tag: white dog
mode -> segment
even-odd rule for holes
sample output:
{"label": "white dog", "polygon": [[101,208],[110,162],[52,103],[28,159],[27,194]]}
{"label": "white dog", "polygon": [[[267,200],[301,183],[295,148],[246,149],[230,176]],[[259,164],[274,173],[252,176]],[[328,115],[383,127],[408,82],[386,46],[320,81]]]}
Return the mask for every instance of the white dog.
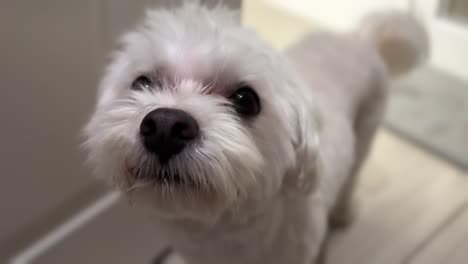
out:
{"label": "white dog", "polygon": [[383,13],[370,17],[358,31],[349,34],[337,35],[322,33],[311,34],[291,49],[288,59],[272,49],[252,32],[239,24],[237,14],[222,7],[207,8],[196,4],[186,4],[178,9],[150,11],[142,24],[122,38],[122,47],[115,55],[103,79],[99,90],[97,107],[85,130],[89,160],[96,174],[118,188],[137,205],[150,212],[161,233],[189,264],[309,264],[315,261],[328,229],[328,219],[342,224],[348,220],[350,195],[356,172],[364,159],[383,112],[388,77],[409,71],[423,59],[427,50],[427,38],[423,29],[414,19],[403,14]]}

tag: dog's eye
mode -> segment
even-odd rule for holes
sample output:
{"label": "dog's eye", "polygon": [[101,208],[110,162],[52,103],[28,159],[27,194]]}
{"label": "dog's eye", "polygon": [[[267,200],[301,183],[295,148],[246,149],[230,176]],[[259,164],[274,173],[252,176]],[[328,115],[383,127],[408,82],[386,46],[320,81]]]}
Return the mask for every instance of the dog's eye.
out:
{"label": "dog's eye", "polygon": [[229,98],[238,113],[244,116],[250,117],[257,115],[260,111],[260,101],[258,96],[256,92],[250,87],[246,85],[242,85],[237,91],[232,94]]}
{"label": "dog's eye", "polygon": [[131,86],[132,89],[135,90],[140,91],[138,90],[150,89],[152,86],[152,82],[150,78],[146,76],[142,75],[143,76],[140,76],[134,80]]}

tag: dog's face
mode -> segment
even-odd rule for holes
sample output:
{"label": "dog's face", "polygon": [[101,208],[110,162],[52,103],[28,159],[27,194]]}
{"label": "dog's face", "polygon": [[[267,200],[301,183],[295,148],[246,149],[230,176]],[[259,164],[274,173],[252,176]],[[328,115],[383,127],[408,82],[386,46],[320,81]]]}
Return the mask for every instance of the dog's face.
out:
{"label": "dog's face", "polygon": [[315,145],[304,141],[305,131],[301,97],[293,87],[296,83],[284,63],[283,59],[260,41],[252,32],[241,27],[236,21],[235,14],[221,8],[210,9],[189,5],[174,11],[155,11],[148,13],[145,23],[123,38],[123,47],[116,55],[101,83],[97,107],[85,130],[86,140],[85,146],[89,154],[89,160],[97,175],[119,188],[138,204],[150,206],[163,216],[199,219],[213,219],[229,210],[244,210],[248,207],[254,209],[278,195],[282,195],[285,186],[298,185],[306,188],[311,184],[304,175],[303,161],[315,150]]}

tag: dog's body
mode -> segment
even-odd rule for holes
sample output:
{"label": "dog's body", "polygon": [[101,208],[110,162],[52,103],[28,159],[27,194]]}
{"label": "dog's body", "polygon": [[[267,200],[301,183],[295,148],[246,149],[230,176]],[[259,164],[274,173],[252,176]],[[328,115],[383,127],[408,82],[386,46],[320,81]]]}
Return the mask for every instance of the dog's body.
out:
{"label": "dog's body", "polygon": [[[306,91],[299,92],[311,101],[309,112],[314,113],[320,134],[320,142],[318,187],[312,195],[305,197],[294,197],[287,198],[280,196],[271,201],[270,208],[266,208],[259,215],[238,223],[237,218],[220,221],[214,226],[209,226],[206,231],[203,227],[198,227],[193,230],[193,226],[184,222],[173,225],[166,223],[162,225],[169,240],[174,239],[175,248],[195,264],[208,263],[224,263],[228,264],[245,263],[311,263],[316,257],[326,235],[329,215],[336,207],[332,221],[349,221],[350,213],[349,197],[343,197],[343,201],[338,201],[340,195],[349,191],[343,189],[346,184],[353,185],[355,172],[364,158],[375,131],[382,117],[386,92],[387,73],[382,62],[369,43],[358,41],[353,36],[339,37],[323,33],[310,35],[288,51],[288,55],[296,69],[302,70],[301,75],[304,79]],[[340,56],[341,61],[322,61],[326,57],[341,53],[344,48],[348,51]],[[357,68],[355,62],[360,62]]]}
{"label": "dog's body", "polygon": [[[127,193],[134,202],[150,212],[162,235],[184,258],[188,264],[256,264],[260,263],[281,264],[287,263],[306,264],[315,262],[327,232],[329,218],[339,225],[350,218],[350,196],[356,173],[364,159],[383,113],[388,76],[405,72],[417,64],[423,56],[427,45],[424,32],[413,19],[397,14],[387,14],[371,20],[371,25],[349,35],[312,34],[289,50],[289,61],[265,45],[250,32],[228,18],[231,14],[222,8],[208,9],[194,5],[188,5],[174,12],[151,12],[145,25],[125,38],[124,49],[115,59],[103,81],[97,109],[86,130],[91,161],[97,173]],[[184,110],[194,116],[201,135],[167,160],[162,160],[160,150],[151,153],[141,127],[152,109],[172,107]],[[232,86],[239,85],[244,93],[247,82],[258,94],[261,110],[246,118],[244,109],[234,112],[226,106],[231,103]],[[151,79],[162,78],[156,83],[143,82],[145,88],[158,90],[125,90],[140,73],[154,72]]]}

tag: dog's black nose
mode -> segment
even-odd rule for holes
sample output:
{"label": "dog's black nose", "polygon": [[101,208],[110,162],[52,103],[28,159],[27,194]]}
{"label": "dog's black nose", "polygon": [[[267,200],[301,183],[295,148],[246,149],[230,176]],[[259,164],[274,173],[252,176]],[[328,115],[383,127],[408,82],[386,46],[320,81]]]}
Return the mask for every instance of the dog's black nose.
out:
{"label": "dog's black nose", "polygon": [[161,162],[166,162],[173,156],[181,152],[187,144],[198,136],[199,132],[199,127],[197,121],[190,115],[182,110],[166,108],[159,108],[152,111],[145,116],[140,125],[140,133],[143,144],[148,151],[156,154]]}

